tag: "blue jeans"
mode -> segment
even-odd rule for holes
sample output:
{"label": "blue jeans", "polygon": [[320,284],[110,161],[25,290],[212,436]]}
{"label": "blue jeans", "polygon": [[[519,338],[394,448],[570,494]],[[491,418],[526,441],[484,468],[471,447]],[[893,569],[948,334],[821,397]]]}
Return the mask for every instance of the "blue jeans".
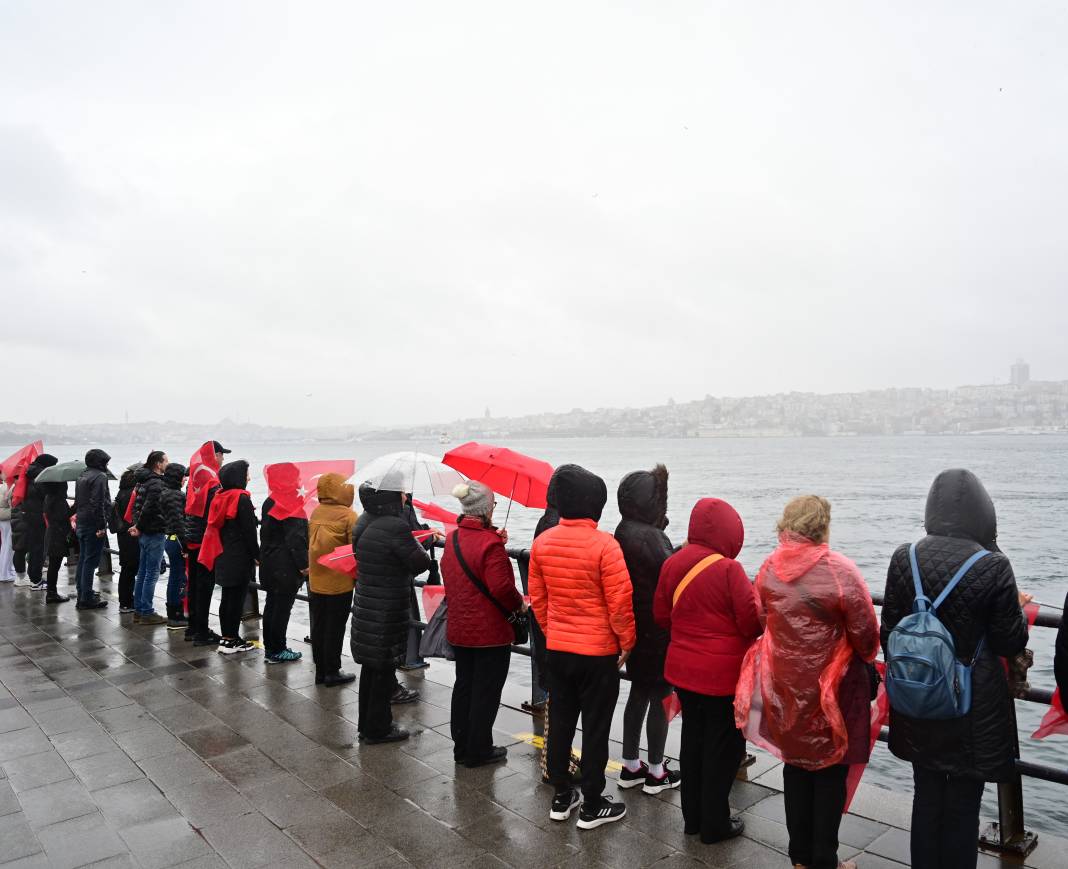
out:
{"label": "blue jeans", "polygon": [[95,532],[78,530],[77,534],[79,545],[79,557],[76,575],[77,603],[88,603],[94,598],[94,574],[99,564],[102,550],[105,542],[104,537],[98,537]]}
{"label": "blue jeans", "polygon": [[[187,581],[184,555],[182,549],[181,543],[175,539],[167,538],[165,544],[165,550],[169,568],[169,573],[167,591],[167,603],[169,607],[181,610],[183,603],[183,596]],[[180,611],[177,615],[184,615]]]}
{"label": "blue jeans", "polygon": [[138,571],[135,582],[134,597],[135,612],[140,615],[150,615],[154,613],[154,597],[156,584],[159,578],[164,549],[165,535],[161,534],[140,534],[140,558]]}

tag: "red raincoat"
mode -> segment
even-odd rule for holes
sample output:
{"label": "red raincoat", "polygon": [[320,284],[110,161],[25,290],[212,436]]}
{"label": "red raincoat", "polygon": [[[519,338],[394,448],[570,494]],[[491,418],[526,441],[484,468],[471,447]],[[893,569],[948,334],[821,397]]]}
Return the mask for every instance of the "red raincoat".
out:
{"label": "red raincoat", "polygon": [[761,567],[756,582],[758,603],[766,618],[766,631],[747,654],[738,683],[735,704],[736,723],[749,740],[764,747],[789,764],[813,771],[846,761],[851,735],[840,706],[839,689],[855,658],[873,662],[879,647],[879,629],[870,593],[857,566],[840,554],[788,531],[780,534],[780,545]]}

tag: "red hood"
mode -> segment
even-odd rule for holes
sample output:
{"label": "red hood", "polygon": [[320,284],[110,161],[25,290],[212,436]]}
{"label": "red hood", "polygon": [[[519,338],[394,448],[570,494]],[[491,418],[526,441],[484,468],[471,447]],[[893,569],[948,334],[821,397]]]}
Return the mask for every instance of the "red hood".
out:
{"label": "red hood", "polygon": [[829,551],[828,543],[818,544],[800,535],[784,531],[779,534],[780,544],[768,560],[775,572],[776,577],[783,582],[791,582],[811,570]]}
{"label": "red hood", "polygon": [[730,504],[717,498],[703,498],[697,502],[691,513],[688,534],[688,543],[700,545],[728,558],[735,559],[741,551],[744,541],[744,526],[740,516]]}

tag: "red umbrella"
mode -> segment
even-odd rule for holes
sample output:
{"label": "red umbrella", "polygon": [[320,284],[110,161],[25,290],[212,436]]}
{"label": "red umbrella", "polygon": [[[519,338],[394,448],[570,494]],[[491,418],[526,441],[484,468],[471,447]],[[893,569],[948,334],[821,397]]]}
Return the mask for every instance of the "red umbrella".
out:
{"label": "red umbrella", "polygon": [[14,486],[12,506],[17,506],[24,499],[26,488],[26,480],[24,472],[29,465],[35,458],[43,453],[43,441],[37,441],[23,447],[4,460],[0,463],[6,483],[11,487],[13,478],[17,475],[19,479],[17,487]]}
{"label": "red umbrella", "polygon": [[550,464],[503,447],[470,442],[447,452],[443,458],[443,463],[459,471],[469,478],[479,481],[490,487],[494,492],[509,498],[509,514],[512,500],[532,508],[545,508],[548,485],[554,469]]}
{"label": "red umbrella", "polygon": [[420,501],[413,498],[412,503],[418,509],[425,520],[429,521],[442,523],[448,531],[454,530],[458,523],[459,517],[440,506],[435,504]]}

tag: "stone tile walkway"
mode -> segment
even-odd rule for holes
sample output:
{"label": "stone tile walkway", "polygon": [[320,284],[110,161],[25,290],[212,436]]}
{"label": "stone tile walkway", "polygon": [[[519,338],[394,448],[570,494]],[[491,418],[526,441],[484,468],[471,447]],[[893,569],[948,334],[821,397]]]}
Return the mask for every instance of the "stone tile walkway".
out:
{"label": "stone tile walkway", "polygon": [[[115,609],[81,613],[70,604],[48,607],[40,594],[0,585],[0,866],[7,867],[183,867],[187,869],[279,867],[538,867],[651,867],[788,867],[782,798],[776,787],[777,768],[765,757],[734,788],[732,802],[746,817],[747,835],[730,843],[707,847],[683,835],[678,791],[652,797],[628,790],[625,822],[586,832],[548,820],[550,788],[540,783],[538,752],[523,733],[532,729],[531,718],[504,706],[498,720],[509,763],[471,771],[453,766],[448,724],[451,668],[440,664],[405,679],[424,693],[420,703],[395,709],[397,719],[415,733],[408,743],[361,748],[356,739],[356,688],[317,689],[310,662],[268,667],[260,654],[226,657],[183,641],[181,633],[135,626]],[[863,788],[842,827],[843,855],[873,869],[899,869],[908,860],[907,805],[888,792]],[[1045,835],[1027,866],[1064,866],[1065,841]],[[523,690],[510,684],[504,702],[517,705]],[[1003,865],[984,854],[982,867]]]}

